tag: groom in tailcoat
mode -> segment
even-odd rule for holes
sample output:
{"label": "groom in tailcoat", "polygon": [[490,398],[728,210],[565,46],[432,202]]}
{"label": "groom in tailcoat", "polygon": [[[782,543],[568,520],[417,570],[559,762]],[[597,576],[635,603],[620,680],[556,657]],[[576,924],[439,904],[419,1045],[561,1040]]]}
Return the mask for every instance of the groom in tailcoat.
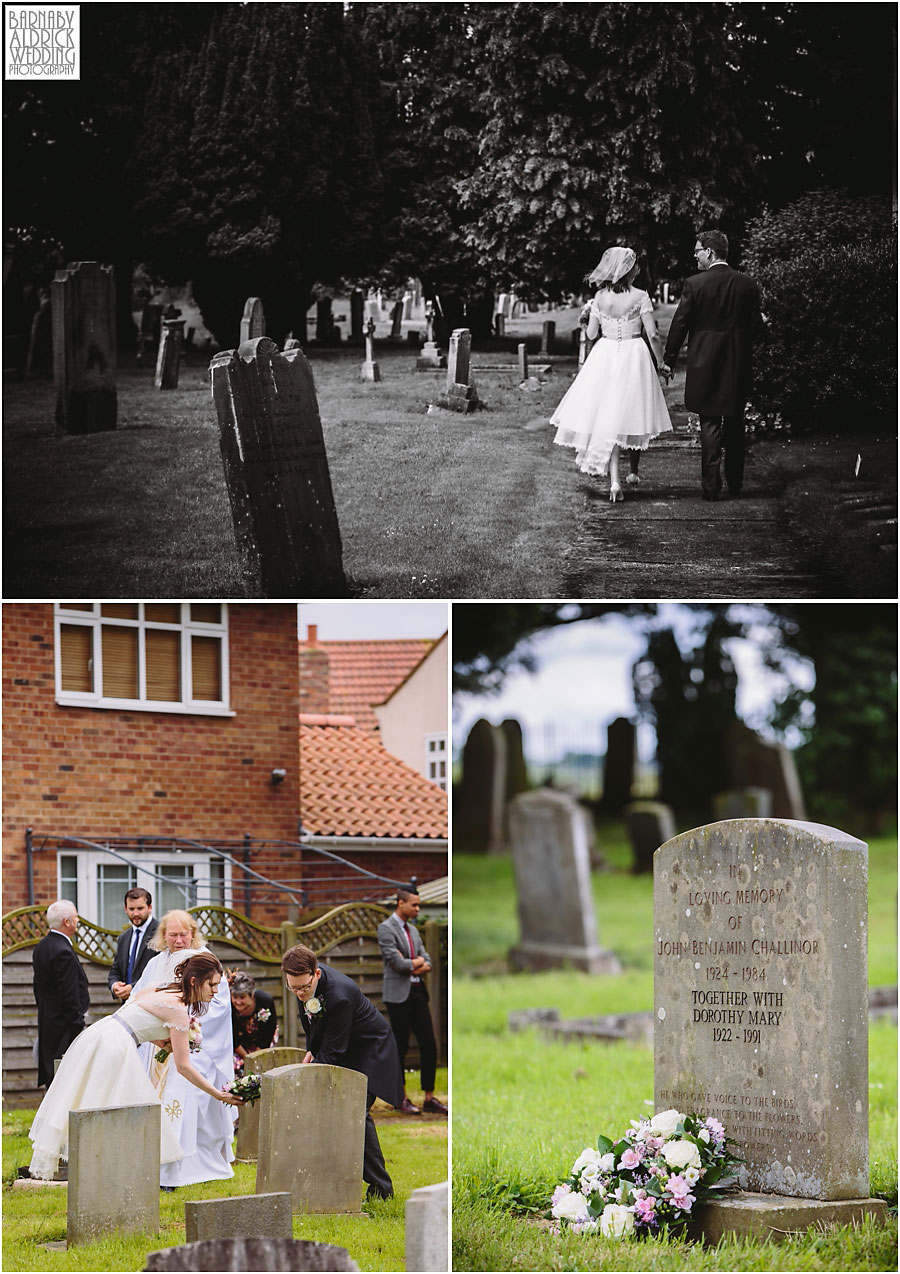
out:
{"label": "groom in tailcoat", "polygon": [[753,280],[728,265],[728,239],[720,231],[712,230],[698,233],[694,254],[701,272],[685,280],[682,295],[671,324],[665,347],[663,371],[668,377],[682,345],[688,338],[685,402],[686,410],[700,414],[702,495],[705,502],[718,500],[722,484],[720,469],[723,445],[725,479],[731,496],[741,496],[744,468],[744,408],[752,386],[752,343],[761,326],[759,289]]}
{"label": "groom in tailcoat", "polygon": [[393,1186],[385,1164],[370,1110],[376,1096],[396,1107],[403,1102],[403,1085],[398,1052],[390,1025],[350,978],[337,970],[320,966],[313,950],[298,944],[285,953],[281,964],[287,985],[299,1000],[307,1047],[304,1062],[339,1066],[365,1073],[368,1087],[363,1170],[363,1178],[368,1187],[367,1198],[393,1196]]}
{"label": "groom in tailcoat", "polygon": [[54,1060],[61,1057],[85,1025],[85,1016],[90,1006],[90,994],[87,976],[74,950],[72,940],[79,924],[75,906],[69,900],[58,900],[48,907],[46,916],[51,930],[36,946],[33,953],[33,990],[38,1010],[38,1041],[37,1046],[38,1086],[49,1086],[54,1076]]}

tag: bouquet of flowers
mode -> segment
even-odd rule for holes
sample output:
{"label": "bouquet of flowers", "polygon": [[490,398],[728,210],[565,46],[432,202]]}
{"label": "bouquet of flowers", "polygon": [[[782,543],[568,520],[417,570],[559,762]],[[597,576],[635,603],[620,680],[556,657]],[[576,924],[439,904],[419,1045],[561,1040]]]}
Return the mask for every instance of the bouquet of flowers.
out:
{"label": "bouquet of flowers", "polygon": [[232,1095],[242,1098],[246,1104],[251,1104],[261,1097],[261,1076],[256,1074],[246,1074],[223,1086],[223,1091]]}
{"label": "bouquet of flowers", "polygon": [[[201,1028],[199,1023],[193,1023],[188,1030],[188,1037],[189,1051],[192,1053],[200,1052],[202,1045],[202,1041]],[[167,1047],[156,1051],[154,1058],[158,1063],[163,1064],[170,1055],[171,1049]]]}
{"label": "bouquet of flowers", "polygon": [[694,1205],[737,1183],[733,1170],[741,1161],[727,1148],[732,1144],[719,1120],[669,1109],[651,1117],[630,1121],[631,1127],[615,1142],[601,1134],[596,1149],[587,1146],[575,1162],[568,1179],[554,1190],[549,1215],[558,1223],[554,1229],[558,1234],[562,1225],[581,1233],[596,1231],[611,1237],[656,1233],[665,1227],[674,1235],[684,1229]]}

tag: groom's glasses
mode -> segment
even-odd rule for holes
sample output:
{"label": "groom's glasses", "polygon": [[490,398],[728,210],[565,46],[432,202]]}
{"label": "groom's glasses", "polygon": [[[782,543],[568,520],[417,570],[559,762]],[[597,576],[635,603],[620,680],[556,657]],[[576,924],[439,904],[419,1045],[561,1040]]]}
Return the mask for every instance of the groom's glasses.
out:
{"label": "groom's glasses", "polygon": [[287,988],[295,994],[303,993],[310,989],[313,985],[316,979],[313,977],[304,985]]}

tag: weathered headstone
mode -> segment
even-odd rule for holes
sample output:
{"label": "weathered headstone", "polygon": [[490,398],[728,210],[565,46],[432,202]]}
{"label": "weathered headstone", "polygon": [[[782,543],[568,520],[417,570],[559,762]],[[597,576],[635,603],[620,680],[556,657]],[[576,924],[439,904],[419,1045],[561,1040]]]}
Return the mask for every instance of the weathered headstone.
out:
{"label": "weathered headstone", "polygon": [[435,1271],[443,1274],[449,1269],[448,1250],[448,1181],[412,1190],[405,1207],[405,1266],[408,1271],[418,1271],[424,1274]]}
{"label": "weathered headstone", "polygon": [[748,787],[715,794],[712,799],[713,814],[716,821],[750,817],[765,818],[773,816],[772,803],[772,793],[766,789],[754,787]]}
{"label": "weathered headstone", "polygon": [[[260,1103],[256,1102],[241,1107],[238,1120],[235,1150],[236,1157],[240,1160],[256,1160],[258,1153],[259,1118]],[[306,1051],[298,1048],[279,1046],[278,1047],[254,1051],[247,1056],[244,1065],[244,1073],[262,1075],[272,1069],[283,1066],[301,1063]]]}
{"label": "weathered headstone", "polygon": [[605,974],[622,972],[615,955],[598,947],[591,883],[589,854],[590,830],[587,813],[572,795],[548,788],[519,795],[509,803],[508,818],[516,887],[521,938],[510,954],[511,967],[521,970],[540,970],[570,965],[590,973]]}
{"label": "weathered headstone", "polygon": [[161,390],[177,388],[179,375],[184,326],[184,319],[163,319],[154,383],[156,388]]}
{"label": "weathered headstone", "polygon": [[402,339],[403,301],[397,301],[394,305],[391,312],[391,325],[390,339]]}
{"label": "weathered headstone", "polygon": [[768,743],[742,722],[733,722],[726,734],[725,747],[732,787],[754,787],[766,789],[772,793],[772,816],[803,821],[806,815],[802,791],[793,753],[782,744]]}
{"label": "weathered headstone", "polygon": [[503,721],[500,726],[506,741],[505,776],[505,786],[504,793],[506,802],[529,788],[529,783],[524,748],[523,734],[520,722],[516,719],[508,718]]}
{"label": "weathered headstone", "polygon": [[375,360],[374,342],[375,322],[370,318],[365,327],[366,358],[360,369],[360,379],[376,382],[381,380],[380,368]]}
{"label": "weathered headstone", "polygon": [[268,1237],[249,1237],[204,1240],[148,1253],[145,1268],[146,1273],[169,1271],[271,1271],[358,1271],[359,1267],[344,1247],[315,1241]]}
{"label": "weathered headstone", "polygon": [[332,491],[315,388],[309,363],[299,349],[280,354],[272,339],[264,337],[217,355],[209,366],[220,431],[220,444],[237,539],[248,575],[260,580],[267,596],[344,595],[347,587],[343,572],[341,539]]}
{"label": "weathered headstone", "polygon": [[659,847],[676,835],[674,812],[670,806],[656,801],[637,801],[626,806],[622,812],[625,820],[626,830],[634,857],[633,870],[635,874],[648,873],[653,871],[654,854]]}
{"label": "weathered headstone", "polygon": [[454,790],[453,824],[454,828],[454,847],[458,852],[471,853],[499,852],[505,848],[504,817],[506,801],[506,775],[507,743],[504,731],[483,718],[472,726],[463,748],[461,783]]}
{"label": "weathered headstone", "polygon": [[248,296],[244,304],[244,312],[241,316],[241,345],[246,341],[255,341],[258,336],[266,336],[266,317],[263,311],[263,304],[258,296]]}
{"label": "weathered headstone", "polygon": [[426,328],[426,341],[416,362],[416,370],[427,370],[446,367],[446,358],[435,341],[434,330],[434,323],[435,315],[433,301],[428,301],[425,306]]}
{"label": "weathered headstone", "polygon": [[498,311],[495,316],[494,321],[494,334],[500,337],[505,336],[505,316],[502,311]]}
{"label": "weathered headstone", "polygon": [[541,354],[546,355],[550,354],[552,345],[555,340],[556,330],[556,326],[555,321],[545,321],[542,325],[542,333]]}
{"label": "weathered headstone", "polygon": [[323,1213],[360,1212],[367,1085],[366,1076],[357,1071],[329,1065],[294,1065],[276,1068],[263,1075],[256,1188],[258,1193],[290,1191],[293,1212]]}
{"label": "weathered headstone", "polygon": [[185,1239],[188,1244],[206,1239],[244,1237],[259,1235],[289,1239],[293,1237],[291,1195],[286,1192],[259,1194],[185,1202]]}
{"label": "weathered headstone", "polygon": [[[868,1200],[867,949],[867,845],[834,828],[791,820],[745,819],[711,824],[675,837],[657,851],[654,867],[655,1107],[696,1110],[719,1119],[739,1145],[741,1185],[751,1193],[738,1210],[744,1224],[751,1213],[762,1229],[789,1197],[794,1218],[802,1211],[800,1200],[858,1201],[861,1211],[877,1211]],[[729,1213],[727,1201],[710,1206],[707,1238]],[[823,1215],[818,1203],[801,1228]]]}
{"label": "weathered headstone", "polygon": [[619,813],[630,800],[634,777],[636,753],[636,728],[628,718],[619,717],[612,721],[607,728],[607,747],[603,770],[603,792],[602,805],[604,812]]}
{"label": "weathered headstone", "polygon": [[90,261],[72,263],[56,273],[51,285],[54,378],[56,393],[55,419],[58,431],[69,434],[82,434],[115,429],[117,421],[115,287],[112,267]]}
{"label": "weathered headstone", "polygon": [[527,382],[529,374],[528,369],[528,364],[527,345],[523,342],[518,344],[518,373],[520,381]]}
{"label": "weathered headstone", "polygon": [[[70,1246],[91,1241],[112,1231],[156,1233],[159,1228],[159,1178],[161,1127],[160,1107],[156,1102],[129,1106],[70,1111],[68,1124],[69,1172],[66,1238]],[[127,1171],[123,1166],[127,1150]]]}
{"label": "weathered headstone", "polygon": [[365,297],[362,289],[354,289],[350,296],[351,320],[351,339],[361,341],[364,333],[363,321],[364,317],[363,313]]}
{"label": "weathered headstone", "polygon": [[455,329],[450,337],[447,367],[447,379],[445,392],[437,396],[436,403],[429,405],[429,412],[441,408],[467,414],[478,405],[477,393],[470,377],[471,333],[468,329]]}
{"label": "weathered headstone", "polygon": [[38,375],[52,370],[53,364],[52,309],[50,299],[46,297],[32,316],[25,370],[26,377]]}
{"label": "weathered headstone", "polygon": [[316,325],[315,338],[317,342],[328,343],[332,341],[334,333],[334,322],[332,312],[332,299],[327,296],[317,301],[316,308]]}

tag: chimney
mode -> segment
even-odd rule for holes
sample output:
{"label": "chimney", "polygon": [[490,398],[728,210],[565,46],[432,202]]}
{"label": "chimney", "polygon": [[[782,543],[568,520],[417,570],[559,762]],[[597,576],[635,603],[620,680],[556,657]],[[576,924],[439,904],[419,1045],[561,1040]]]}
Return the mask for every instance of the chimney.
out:
{"label": "chimney", "polygon": [[[329,659],[327,651],[322,647],[306,648],[301,647],[299,653],[299,712],[304,713],[329,714]],[[308,628],[308,641],[314,644],[316,631],[315,625]]]}
{"label": "chimney", "polygon": [[307,625],[307,638],[306,645],[309,647],[315,647],[317,643],[317,625]]}

